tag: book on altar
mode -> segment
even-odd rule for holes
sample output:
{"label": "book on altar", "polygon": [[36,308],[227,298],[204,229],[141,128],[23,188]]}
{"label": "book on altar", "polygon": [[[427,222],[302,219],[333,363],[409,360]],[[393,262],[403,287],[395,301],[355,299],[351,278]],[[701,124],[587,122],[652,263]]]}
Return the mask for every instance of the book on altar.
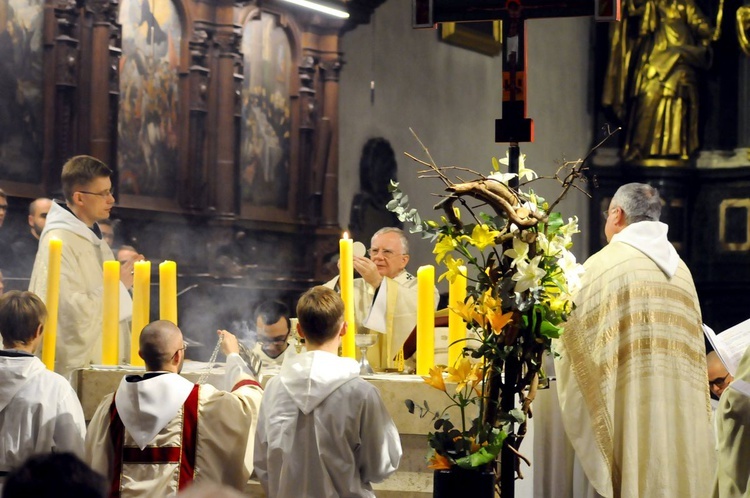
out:
{"label": "book on altar", "polygon": [[750,319],[748,319],[718,334],[716,334],[708,325],[703,324],[703,331],[729,373],[734,377],[740,361],[745,352],[750,345]]}

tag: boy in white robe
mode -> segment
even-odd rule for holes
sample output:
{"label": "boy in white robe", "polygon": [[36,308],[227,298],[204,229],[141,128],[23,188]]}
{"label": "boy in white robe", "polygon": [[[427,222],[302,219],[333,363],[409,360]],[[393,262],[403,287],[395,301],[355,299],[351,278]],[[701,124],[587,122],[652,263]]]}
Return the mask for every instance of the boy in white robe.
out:
{"label": "boy in white robe", "polygon": [[307,351],[287,360],[282,366],[280,374],[268,381],[260,413],[255,443],[255,471],[267,496],[277,498],[296,498],[375,497],[370,483],[380,482],[397,470],[402,453],[398,432],[380,397],[376,388],[359,377],[359,367],[356,361],[336,355],[342,337],[348,330],[343,318],[344,306],[340,297],[333,290],[320,286],[309,290],[300,299],[297,306],[298,334],[306,340]]}
{"label": "boy in white robe", "polygon": [[82,456],[86,430],[83,412],[76,394],[65,378],[48,370],[34,354],[41,341],[46,312],[43,302],[31,292],[10,291],[0,298],[0,329],[5,347],[0,353],[0,487],[5,475],[32,455],[51,451],[70,452]]}
{"label": "boy in white robe", "polygon": [[115,394],[106,395],[92,418],[86,440],[86,461],[109,479],[111,494],[124,498],[166,496],[185,488],[194,481],[206,480],[228,485],[243,490],[252,471],[253,440],[262,391],[253,374],[239,355],[239,346],[235,336],[223,330],[217,332],[222,338],[222,350],[227,356],[226,379],[234,386],[230,392],[220,391],[209,385],[196,385],[179,375],[184,360],[185,348],[181,331],[172,322],[159,320],[150,324],[141,332],[139,353],[146,365],[146,374],[126,376],[121,382]]}

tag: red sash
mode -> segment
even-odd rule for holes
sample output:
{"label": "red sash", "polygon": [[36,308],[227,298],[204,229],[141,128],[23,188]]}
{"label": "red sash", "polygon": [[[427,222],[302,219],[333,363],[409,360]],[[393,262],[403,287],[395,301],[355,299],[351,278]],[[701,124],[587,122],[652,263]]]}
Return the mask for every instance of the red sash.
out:
{"label": "red sash", "polygon": [[120,498],[120,492],[123,463],[147,463],[151,464],[172,463],[179,463],[179,491],[184,488],[194,480],[196,444],[198,419],[198,401],[199,385],[196,384],[183,405],[183,415],[181,441],[180,446],[168,447],[147,447],[142,450],[137,447],[124,447],[124,435],[125,429],[119,416],[115,405],[114,396],[110,408],[110,438],[113,448],[112,479],[109,497],[114,498]]}

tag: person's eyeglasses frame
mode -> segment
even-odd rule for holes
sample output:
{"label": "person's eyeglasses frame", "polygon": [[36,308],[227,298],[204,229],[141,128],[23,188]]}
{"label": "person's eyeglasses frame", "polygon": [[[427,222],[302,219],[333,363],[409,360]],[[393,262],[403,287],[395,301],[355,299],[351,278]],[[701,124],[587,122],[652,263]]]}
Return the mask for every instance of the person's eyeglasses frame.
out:
{"label": "person's eyeglasses frame", "polygon": [[94,192],[79,190],[76,191],[76,192],[84,194],[92,195],[105,199],[111,196],[112,197],[114,198],[114,194],[112,190],[108,189],[107,191],[98,193]]}
{"label": "person's eyeglasses frame", "polygon": [[726,381],[730,374],[728,372],[726,375],[722,377],[718,377],[712,380],[709,380],[709,388],[714,387],[720,389],[726,386]]}
{"label": "person's eyeglasses frame", "polygon": [[367,255],[372,259],[380,254],[384,259],[389,259],[396,256],[402,256],[405,254],[397,254],[392,251],[388,249],[367,249]]}
{"label": "person's eyeglasses frame", "polygon": [[261,344],[266,346],[275,345],[281,345],[285,343],[288,339],[291,332],[291,328],[288,328],[287,333],[283,337],[279,336],[272,338],[267,338],[263,337],[259,334],[257,334],[257,342]]}
{"label": "person's eyeglasses frame", "polygon": [[188,347],[188,345],[187,343],[183,343],[183,346],[174,352],[173,355],[170,356],[171,359],[181,351],[185,352]]}

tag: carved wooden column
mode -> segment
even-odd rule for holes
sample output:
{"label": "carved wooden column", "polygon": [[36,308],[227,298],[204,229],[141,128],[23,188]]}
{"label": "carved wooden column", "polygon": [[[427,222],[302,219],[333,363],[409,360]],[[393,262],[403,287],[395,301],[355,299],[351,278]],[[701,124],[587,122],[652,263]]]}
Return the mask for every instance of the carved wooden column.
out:
{"label": "carved wooden column", "polygon": [[93,18],[90,49],[91,53],[90,66],[91,75],[90,92],[88,99],[90,103],[90,130],[88,148],[90,154],[108,164],[112,161],[112,148],[110,100],[112,60],[110,45],[113,27],[116,23],[118,5],[116,0],[90,0],[86,5]]}
{"label": "carved wooden column", "polygon": [[189,125],[187,151],[187,165],[186,188],[180,190],[180,202],[182,206],[192,210],[204,210],[208,204],[206,180],[207,176],[205,156],[206,134],[206,121],[208,109],[208,95],[210,71],[207,67],[207,56],[209,32],[203,22],[196,22],[192,37],[189,43],[190,55],[188,109],[189,107]]}
{"label": "carved wooden column", "polygon": [[299,98],[300,116],[299,139],[299,187],[298,192],[299,220],[304,223],[318,219],[321,209],[323,180],[315,177],[314,170],[315,165],[313,156],[315,149],[314,143],[317,120],[317,105],[315,83],[316,60],[312,53],[306,53],[302,58],[298,71],[300,82]]}
{"label": "carved wooden column", "polygon": [[42,182],[47,193],[59,190],[62,165],[67,158],[73,155],[75,116],[74,108],[77,85],[77,77],[79,66],[78,41],[74,36],[77,29],[78,13],[75,2],[64,0],[54,5],[45,4],[44,39],[44,72],[46,76],[44,86],[44,114],[45,118],[44,137],[44,151],[42,173]]}
{"label": "carved wooden column", "polygon": [[320,44],[322,52],[319,66],[323,83],[323,94],[321,99],[321,109],[322,119],[328,119],[330,126],[330,139],[328,146],[323,192],[323,203],[320,223],[321,227],[335,227],[339,226],[338,217],[338,112],[338,92],[340,72],[342,65],[341,55],[338,49],[338,38],[336,34],[320,37]]}
{"label": "carved wooden column", "polygon": [[219,217],[233,219],[238,211],[236,189],[230,186],[236,185],[238,178],[236,172],[236,145],[235,116],[237,101],[237,90],[235,84],[235,66],[239,56],[240,29],[233,24],[233,3],[219,4],[216,11],[217,25],[215,38],[218,54],[215,83],[217,88],[216,122],[216,169],[213,175],[214,181],[212,188],[216,213]]}

